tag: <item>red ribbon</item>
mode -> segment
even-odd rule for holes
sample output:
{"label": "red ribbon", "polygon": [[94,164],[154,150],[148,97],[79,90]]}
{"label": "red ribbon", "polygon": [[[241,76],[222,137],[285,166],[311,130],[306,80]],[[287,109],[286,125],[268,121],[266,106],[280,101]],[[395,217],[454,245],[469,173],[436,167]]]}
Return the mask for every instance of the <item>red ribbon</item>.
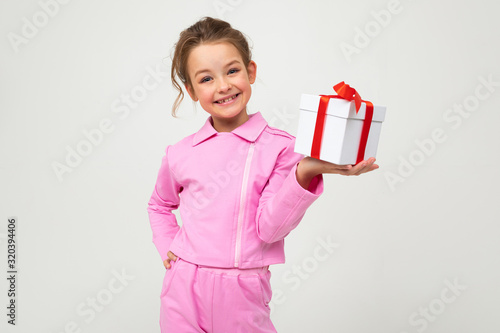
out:
{"label": "red ribbon", "polygon": [[333,87],[338,95],[321,95],[320,102],[318,109],[311,151],[311,157],[319,159],[326,114],[330,98],[337,98],[344,99],[348,101],[353,101],[354,99],[357,114],[363,101],[366,105],[366,109],[358,151],[356,164],[364,160],[364,156],[369,132],[373,116],[373,104],[368,101],[362,100],[360,96],[355,89],[346,84],[342,81]]}

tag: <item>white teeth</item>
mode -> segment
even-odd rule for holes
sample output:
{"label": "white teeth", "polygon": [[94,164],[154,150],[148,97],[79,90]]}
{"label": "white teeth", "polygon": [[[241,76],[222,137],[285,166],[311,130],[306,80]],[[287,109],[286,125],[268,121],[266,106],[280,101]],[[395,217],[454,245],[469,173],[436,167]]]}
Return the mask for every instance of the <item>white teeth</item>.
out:
{"label": "white teeth", "polygon": [[226,99],[218,101],[217,102],[217,103],[221,104],[219,103],[224,103],[229,101],[237,97],[236,96],[235,94],[234,96],[232,96]]}

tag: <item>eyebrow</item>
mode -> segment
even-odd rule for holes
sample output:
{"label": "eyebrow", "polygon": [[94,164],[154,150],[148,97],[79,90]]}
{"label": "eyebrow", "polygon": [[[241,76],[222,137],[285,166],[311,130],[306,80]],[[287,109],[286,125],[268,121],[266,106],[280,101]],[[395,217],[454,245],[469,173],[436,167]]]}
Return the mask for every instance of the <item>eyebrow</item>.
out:
{"label": "eyebrow", "polygon": [[[225,67],[229,67],[235,64],[236,63],[241,64],[241,62],[239,60],[235,59],[229,62],[229,63],[225,65]],[[207,72],[211,72],[207,69],[203,69],[201,70],[197,70],[199,71],[195,72],[194,77],[198,76],[200,73]]]}

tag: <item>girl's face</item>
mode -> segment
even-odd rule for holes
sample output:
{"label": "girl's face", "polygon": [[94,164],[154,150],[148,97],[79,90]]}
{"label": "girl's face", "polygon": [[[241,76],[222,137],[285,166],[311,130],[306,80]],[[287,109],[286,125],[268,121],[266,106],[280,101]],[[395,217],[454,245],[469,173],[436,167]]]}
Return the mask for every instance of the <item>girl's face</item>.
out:
{"label": "girl's face", "polygon": [[256,64],[252,61],[246,67],[238,51],[232,44],[225,42],[199,45],[192,50],[188,58],[187,65],[188,74],[192,85],[186,84],[186,89],[193,101],[199,101],[202,108],[212,116],[214,127],[217,131],[231,131],[249,119],[245,108],[251,96],[251,84],[255,83],[256,71]]}

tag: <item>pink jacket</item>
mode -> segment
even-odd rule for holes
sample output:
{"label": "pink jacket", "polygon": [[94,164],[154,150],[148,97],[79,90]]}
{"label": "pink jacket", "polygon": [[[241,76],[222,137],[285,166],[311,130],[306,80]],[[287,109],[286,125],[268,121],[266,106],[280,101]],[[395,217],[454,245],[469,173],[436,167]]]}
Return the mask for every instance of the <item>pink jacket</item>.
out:
{"label": "pink jacket", "polygon": [[[296,168],[303,155],[294,152],[295,137],[284,131],[269,126],[261,113],[249,114],[249,120],[231,132],[217,132],[213,127],[211,116],[199,131],[166,148],[153,193],[148,204],[148,212],[153,235],[153,241],[163,260],[167,259],[168,250],[189,262],[210,266],[250,268],[285,262],[284,239],[298,224],[308,208],[323,192],[323,178],[321,174],[317,175],[306,190],[299,185],[296,178]],[[178,208],[182,224],[180,228],[172,211]]]}

